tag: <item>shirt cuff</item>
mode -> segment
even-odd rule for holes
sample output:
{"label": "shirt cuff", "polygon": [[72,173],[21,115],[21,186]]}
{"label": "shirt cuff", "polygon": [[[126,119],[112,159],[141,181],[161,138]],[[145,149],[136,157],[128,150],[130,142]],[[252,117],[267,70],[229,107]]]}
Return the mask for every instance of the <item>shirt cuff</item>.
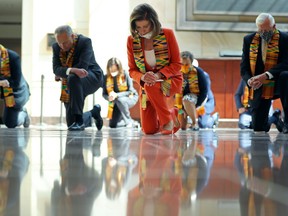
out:
{"label": "shirt cuff", "polygon": [[273,78],[273,75],[268,71],[266,71],[265,74],[267,75],[269,80]]}
{"label": "shirt cuff", "polygon": [[68,68],[66,71],[66,75],[68,76],[70,74],[71,68]]}

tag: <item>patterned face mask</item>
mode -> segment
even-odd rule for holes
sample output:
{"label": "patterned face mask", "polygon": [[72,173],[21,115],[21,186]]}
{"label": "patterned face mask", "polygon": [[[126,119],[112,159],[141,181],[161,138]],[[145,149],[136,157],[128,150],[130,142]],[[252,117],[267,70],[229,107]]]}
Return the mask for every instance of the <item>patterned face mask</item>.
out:
{"label": "patterned face mask", "polygon": [[190,69],[190,65],[182,65],[181,70],[182,73],[187,74],[188,73]]}
{"label": "patterned face mask", "polygon": [[272,30],[268,31],[261,32],[259,33],[261,38],[263,39],[267,42],[269,42],[272,37],[274,33],[274,31]]}

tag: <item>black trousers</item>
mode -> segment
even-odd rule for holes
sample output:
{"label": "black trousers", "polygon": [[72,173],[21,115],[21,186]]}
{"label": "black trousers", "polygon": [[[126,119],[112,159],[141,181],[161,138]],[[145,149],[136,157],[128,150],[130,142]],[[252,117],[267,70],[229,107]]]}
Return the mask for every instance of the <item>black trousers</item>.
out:
{"label": "black trousers", "polygon": [[284,114],[284,123],[287,124],[288,124],[288,71],[283,71],[280,75],[279,79],[280,97]]}
{"label": "black trousers", "polygon": [[23,108],[19,108],[19,109],[11,107],[13,108],[10,108],[6,107],[4,108],[3,123],[4,123],[6,127],[11,128],[15,128],[15,127],[23,125],[25,121],[26,116],[27,118],[27,113],[23,111]]}
{"label": "black trousers", "polygon": [[23,125],[28,114],[23,109],[25,105],[28,101],[30,96],[30,93],[28,85],[24,87],[22,87],[22,89],[15,92],[15,101],[16,103],[14,107],[6,107],[4,103],[4,105],[3,122],[8,128],[15,128],[15,127]]}
{"label": "black trousers", "polygon": [[84,123],[88,122],[89,125],[89,120],[85,118],[88,118],[92,116],[86,113],[84,116],[83,111],[85,99],[88,95],[95,93],[101,86],[102,88],[103,78],[103,74],[101,73],[97,74],[93,72],[89,71],[87,76],[83,78],[79,78],[78,76],[74,74],[70,74],[68,77],[68,86],[70,99],[69,103],[65,103],[66,113],[66,119],[67,125],[68,127],[74,123],[75,121],[75,115],[82,115]]}
{"label": "black trousers", "polygon": [[271,105],[271,100],[269,99],[260,99],[259,103],[257,107],[253,107],[252,112],[252,127],[254,130],[255,131],[264,131],[268,132],[270,130],[270,126],[268,123],[269,110]]}

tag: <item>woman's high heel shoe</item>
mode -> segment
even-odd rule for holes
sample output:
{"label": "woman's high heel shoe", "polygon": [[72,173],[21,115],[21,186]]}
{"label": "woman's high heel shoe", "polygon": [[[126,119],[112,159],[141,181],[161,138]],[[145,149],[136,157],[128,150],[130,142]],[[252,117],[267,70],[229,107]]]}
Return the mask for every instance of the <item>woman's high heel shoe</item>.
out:
{"label": "woman's high heel shoe", "polygon": [[173,108],[173,110],[171,112],[173,123],[173,128],[170,130],[163,129],[161,130],[161,134],[166,135],[173,134],[177,132],[180,128],[180,123],[178,119],[178,110],[177,108]]}
{"label": "woman's high heel shoe", "polygon": [[[171,130],[166,129],[162,128],[161,130],[161,134],[166,135],[173,134],[173,124],[171,129]],[[171,120],[172,124],[174,123],[172,122]]]}
{"label": "woman's high heel shoe", "polygon": [[172,112],[172,116],[174,125],[173,129],[173,133],[176,133],[180,128],[180,123],[178,117],[178,108],[174,107]]}

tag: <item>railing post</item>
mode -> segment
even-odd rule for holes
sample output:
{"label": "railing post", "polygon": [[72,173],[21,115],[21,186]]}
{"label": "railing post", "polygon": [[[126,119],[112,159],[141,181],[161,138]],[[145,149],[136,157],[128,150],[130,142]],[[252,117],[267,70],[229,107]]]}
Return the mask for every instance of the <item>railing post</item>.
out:
{"label": "railing post", "polygon": [[60,125],[64,124],[63,123],[63,105],[61,100],[60,105]]}
{"label": "railing post", "polygon": [[43,123],[43,98],[44,84],[44,76],[42,73],[41,78],[41,101],[40,110],[41,108],[40,113],[40,124],[42,127]]}

